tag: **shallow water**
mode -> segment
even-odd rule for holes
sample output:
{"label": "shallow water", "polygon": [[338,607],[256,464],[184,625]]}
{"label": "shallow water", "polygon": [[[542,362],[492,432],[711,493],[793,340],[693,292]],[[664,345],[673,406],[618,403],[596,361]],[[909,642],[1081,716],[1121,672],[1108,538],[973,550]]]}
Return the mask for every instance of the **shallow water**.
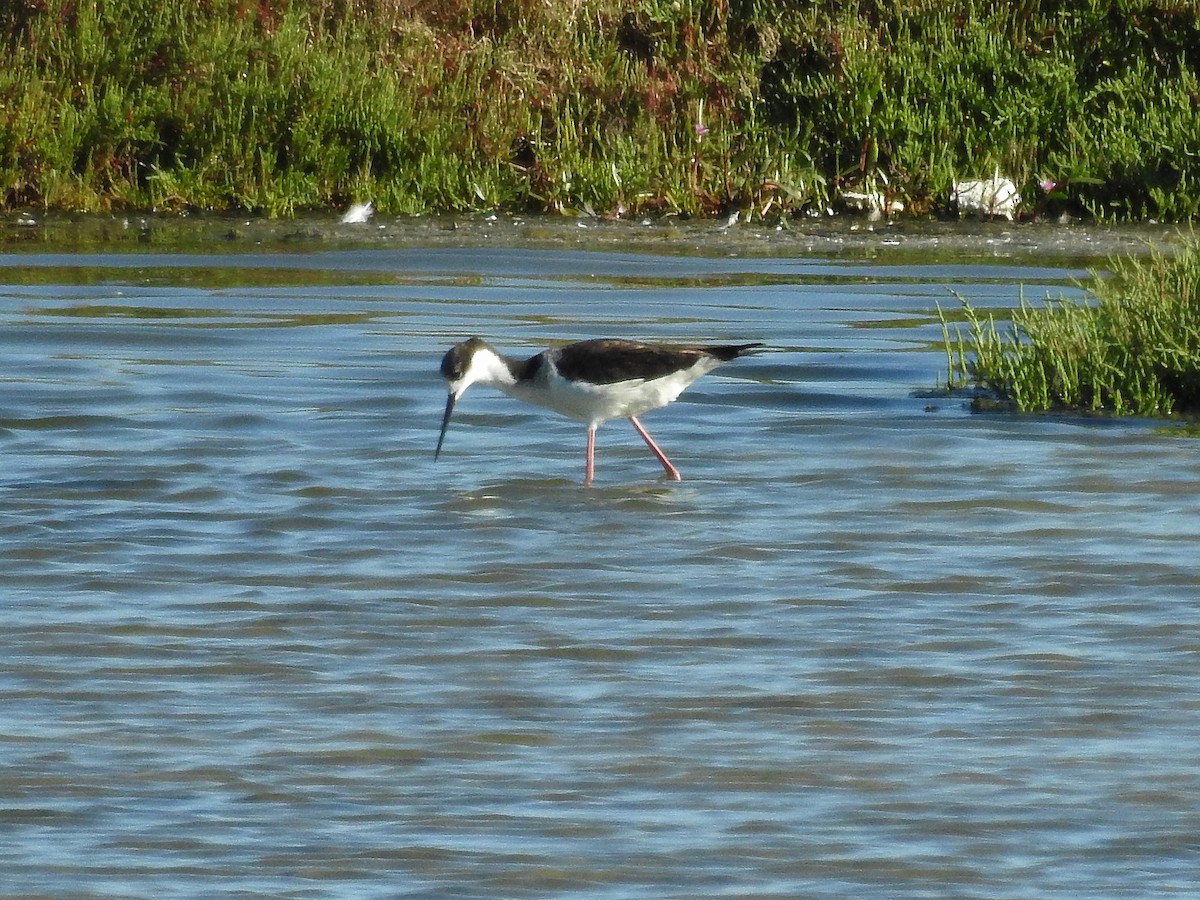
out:
{"label": "shallow water", "polygon": [[[0,603],[0,884],[6,892],[66,896],[882,896],[1191,895],[1200,871],[1200,500],[1195,441],[1139,421],[969,414],[962,400],[929,392],[945,365],[935,304],[953,308],[952,288],[986,309],[1073,290],[1074,269],[1002,260],[992,266],[805,257],[673,255],[656,245],[653,253],[479,247],[110,254],[23,253],[0,256]],[[770,352],[726,366],[644,421],[685,477],[671,484],[625,422],[599,429],[596,486],[582,488],[584,429],[480,387],[462,398],[440,462],[431,459],[445,394],[436,367],[447,345],[472,333],[524,354],[559,340],[611,334],[665,340],[766,341]]]}

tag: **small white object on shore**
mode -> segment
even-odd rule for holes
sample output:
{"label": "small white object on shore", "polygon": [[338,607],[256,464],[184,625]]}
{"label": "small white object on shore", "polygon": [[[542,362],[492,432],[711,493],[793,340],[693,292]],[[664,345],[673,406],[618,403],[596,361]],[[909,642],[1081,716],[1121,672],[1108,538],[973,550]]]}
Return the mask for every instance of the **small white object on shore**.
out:
{"label": "small white object on shore", "polygon": [[988,217],[1002,216],[1012,222],[1021,198],[1016,186],[1009,178],[1001,177],[998,168],[991,180],[954,182],[952,197],[960,212]]}
{"label": "small white object on shore", "polygon": [[888,199],[882,192],[875,190],[870,192],[854,191],[842,191],[839,196],[849,209],[867,213],[869,221],[877,221],[884,216],[903,212],[904,206],[902,201],[895,199]]}
{"label": "small white object on shore", "polygon": [[371,218],[374,211],[372,202],[363,203],[356,203],[351,205],[340,220],[340,224],[360,224],[367,223]]}

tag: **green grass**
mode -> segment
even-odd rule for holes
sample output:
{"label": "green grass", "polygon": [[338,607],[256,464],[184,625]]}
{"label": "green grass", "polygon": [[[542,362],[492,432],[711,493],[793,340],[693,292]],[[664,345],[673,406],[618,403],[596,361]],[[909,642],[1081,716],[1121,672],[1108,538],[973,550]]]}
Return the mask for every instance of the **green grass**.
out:
{"label": "green grass", "polygon": [[[847,189],[880,188],[916,213],[945,211],[953,180],[988,177],[996,167],[1019,182],[1028,212],[1086,211],[1104,219],[1188,219],[1200,214],[1200,14],[1191,0],[1024,0],[1017,2],[718,0],[212,0],[182,5],[143,0],[13,0],[0,6],[0,207],[237,209],[277,216],[370,198],[382,212],[407,213],[500,208],[626,214],[739,212],[757,218],[826,210]],[[1045,197],[1035,185],[1048,177],[1060,185]]]}
{"label": "green grass", "polygon": [[1000,402],[1020,411],[1076,410],[1145,416],[1165,416],[1200,413],[1200,243],[1193,241],[1171,256],[1155,250],[1147,259],[1114,259],[1109,277],[1095,276],[1091,289],[1095,301],[1049,300],[1038,308],[1023,301],[1006,330],[963,301],[963,323],[952,326],[943,315],[948,383],[953,387],[972,383],[998,397]]}

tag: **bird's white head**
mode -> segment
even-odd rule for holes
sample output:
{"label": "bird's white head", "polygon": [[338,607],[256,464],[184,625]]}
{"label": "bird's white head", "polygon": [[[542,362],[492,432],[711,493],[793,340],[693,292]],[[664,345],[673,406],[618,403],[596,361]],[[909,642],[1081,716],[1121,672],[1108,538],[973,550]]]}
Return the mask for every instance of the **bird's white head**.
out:
{"label": "bird's white head", "polygon": [[444,356],[441,365],[441,373],[447,384],[449,391],[434,460],[438,458],[456,402],[470,385],[477,382],[492,383],[512,383],[512,375],[503,359],[481,338],[474,337],[453,346]]}

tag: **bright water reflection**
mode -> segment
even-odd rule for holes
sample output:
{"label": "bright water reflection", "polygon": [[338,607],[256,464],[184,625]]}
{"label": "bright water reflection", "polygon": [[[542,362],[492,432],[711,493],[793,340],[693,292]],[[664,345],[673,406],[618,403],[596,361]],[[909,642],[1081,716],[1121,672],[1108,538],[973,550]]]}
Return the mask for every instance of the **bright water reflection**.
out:
{"label": "bright water reflection", "polygon": [[[474,896],[960,896],[1187,894],[1200,870],[1200,563],[1196,444],[1139,423],[969,415],[958,400],[921,396],[944,366],[935,307],[953,286],[983,308],[1059,290],[1071,272],[1010,267],[905,266],[803,259],[718,259],[509,250],[370,251],[251,256],[6,256],[0,299],[0,588],[5,618],[0,657],[0,868],[7,891],[65,895]],[[439,464],[431,458],[443,396],[436,363],[448,343],[477,332],[515,353],[592,335],[769,342],[774,352],[725,367],[646,422],[685,475],[672,485],[623,422],[600,429],[596,487],[581,489],[583,429],[479,388],[464,397]]]}

